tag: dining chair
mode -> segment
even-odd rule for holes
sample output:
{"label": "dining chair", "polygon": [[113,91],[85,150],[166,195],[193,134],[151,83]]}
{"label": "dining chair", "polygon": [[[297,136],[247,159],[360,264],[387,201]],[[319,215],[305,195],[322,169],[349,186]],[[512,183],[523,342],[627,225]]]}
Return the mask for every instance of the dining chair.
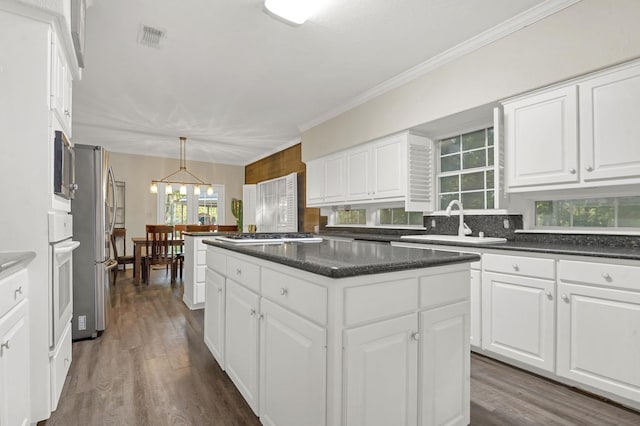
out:
{"label": "dining chair", "polygon": [[[123,265],[123,270],[125,270],[127,264],[132,264],[134,269],[133,274],[135,276],[137,271],[136,270],[135,255],[126,255],[126,228],[114,228],[110,238],[113,246],[114,259],[118,261],[118,265]],[[123,249],[120,254],[118,250],[118,246],[119,240],[121,240]]]}
{"label": "dining chair", "polygon": [[223,232],[240,232],[243,230],[238,230],[238,229],[237,225],[217,225],[217,227],[218,231]]}
{"label": "dining chair", "polygon": [[217,227],[216,225],[186,225],[186,231],[189,232],[201,232],[214,231],[218,228]]}
{"label": "dining chair", "polygon": [[151,266],[160,265],[164,265],[171,268],[171,283],[175,282],[176,276],[176,255],[174,251],[174,227],[170,225],[146,225],[146,256],[142,259],[143,263],[142,269],[143,277],[143,281],[148,283]]}

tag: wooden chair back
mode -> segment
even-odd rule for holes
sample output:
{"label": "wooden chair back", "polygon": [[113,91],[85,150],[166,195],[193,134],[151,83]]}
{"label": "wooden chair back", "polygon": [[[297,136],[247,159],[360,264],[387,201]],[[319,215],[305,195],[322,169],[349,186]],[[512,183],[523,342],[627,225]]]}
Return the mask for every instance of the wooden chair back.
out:
{"label": "wooden chair back", "polygon": [[186,225],[186,231],[189,232],[203,232],[212,231],[216,230],[216,225]]}
{"label": "wooden chair back", "polygon": [[174,227],[170,225],[146,225],[146,249],[147,265],[164,265],[173,264],[174,260],[174,247],[172,243],[174,236]]}
{"label": "wooden chair back", "polygon": [[176,238],[180,238],[179,239],[183,238],[183,237],[182,233],[188,230],[188,225],[182,224],[176,224],[178,225],[174,225],[175,234]]}
{"label": "wooden chair back", "polygon": [[237,225],[218,225],[217,227],[218,231],[223,232],[240,232],[243,230],[238,230],[238,229]]}
{"label": "wooden chair back", "polygon": [[121,240],[123,249],[121,253],[119,254],[122,256],[126,256],[126,228],[114,228],[111,236],[114,241],[114,245],[117,246],[118,240]]}

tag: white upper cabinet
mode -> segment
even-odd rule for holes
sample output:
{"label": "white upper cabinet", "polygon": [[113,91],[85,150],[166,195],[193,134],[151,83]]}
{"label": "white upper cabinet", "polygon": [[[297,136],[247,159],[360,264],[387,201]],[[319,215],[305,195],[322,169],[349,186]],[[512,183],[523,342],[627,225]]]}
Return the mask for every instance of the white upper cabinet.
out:
{"label": "white upper cabinet", "polygon": [[571,86],[529,97],[505,105],[505,127],[508,144],[508,183],[510,188],[535,185],[577,182],[578,153],[577,116],[577,86]]}
{"label": "white upper cabinet", "polygon": [[640,182],[640,122],[637,118],[637,113],[640,109],[640,64],[636,61],[585,77],[555,88],[504,102],[507,160],[508,191],[513,192],[582,188],[606,185],[635,184]]}
{"label": "white upper cabinet", "polygon": [[51,52],[51,73],[50,107],[65,133],[70,138],[71,137],[72,123],[72,86],[73,78],[65,55],[65,51],[59,40],[55,35],[52,35]]}
{"label": "white upper cabinet", "polygon": [[377,140],[348,150],[307,162],[307,206],[314,206],[369,203],[379,201],[405,201],[405,209],[409,211],[425,211],[432,210],[433,196],[433,171],[431,142],[426,138],[407,132]]}

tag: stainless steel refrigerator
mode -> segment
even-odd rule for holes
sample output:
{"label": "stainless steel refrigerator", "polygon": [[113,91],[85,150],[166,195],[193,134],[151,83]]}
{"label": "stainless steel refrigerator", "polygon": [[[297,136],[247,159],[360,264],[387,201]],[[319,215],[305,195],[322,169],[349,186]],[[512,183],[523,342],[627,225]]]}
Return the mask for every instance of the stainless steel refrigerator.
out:
{"label": "stainless steel refrigerator", "polygon": [[98,337],[99,333],[107,328],[109,320],[111,303],[109,273],[117,264],[112,258],[109,238],[113,230],[116,210],[115,181],[112,171],[108,164],[108,153],[100,146],[75,144],[74,148],[75,154],[75,165],[77,189],[71,207],[73,218],[73,236],[80,242],[82,249],[75,252],[73,262],[73,307],[72,336],[73,340]]}

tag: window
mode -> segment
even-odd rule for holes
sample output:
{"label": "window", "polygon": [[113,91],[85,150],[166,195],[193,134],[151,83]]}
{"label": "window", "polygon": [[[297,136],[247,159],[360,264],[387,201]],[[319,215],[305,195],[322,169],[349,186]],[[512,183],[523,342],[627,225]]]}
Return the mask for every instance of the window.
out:
{"label": "window", "polygon": [[383,208],[379,210],[379,221],[380,225],[414,225],[423,226],[423,212],[408,212],[403,208]]}
{"label": "window", "polygon": [[224,185],[212,185],[214,191],[207,194],[207,186],[201,186],[198,195],[196,193],[194,185],[186,185],[186,193],[181,193],[177,189],[166,194],[166,184],[158,184],[157,207],[157,223],[162,223],[170,225],[183,224],[225,224],[224,211]]}
{"label": "window", "polygon": [[340,225],[366,225],[366,209],[355,209],[353,210],[340,210],[336,212],[335,224]]}
{"label": "window", "polygon": [[494,148],[493,127],[484,129],[444,139],[439,141],[439,163],[438,167],[439,209],[444,211],[451,200],[459,199],[463,204],[465,209],[494,209],[495,170],[494,161]]}
{"label": "window", "polygon": [[608,198],[540,201],[535,201],[535,226],[540,227],[587,228],[640,228],[640,197],[612,197]]}

